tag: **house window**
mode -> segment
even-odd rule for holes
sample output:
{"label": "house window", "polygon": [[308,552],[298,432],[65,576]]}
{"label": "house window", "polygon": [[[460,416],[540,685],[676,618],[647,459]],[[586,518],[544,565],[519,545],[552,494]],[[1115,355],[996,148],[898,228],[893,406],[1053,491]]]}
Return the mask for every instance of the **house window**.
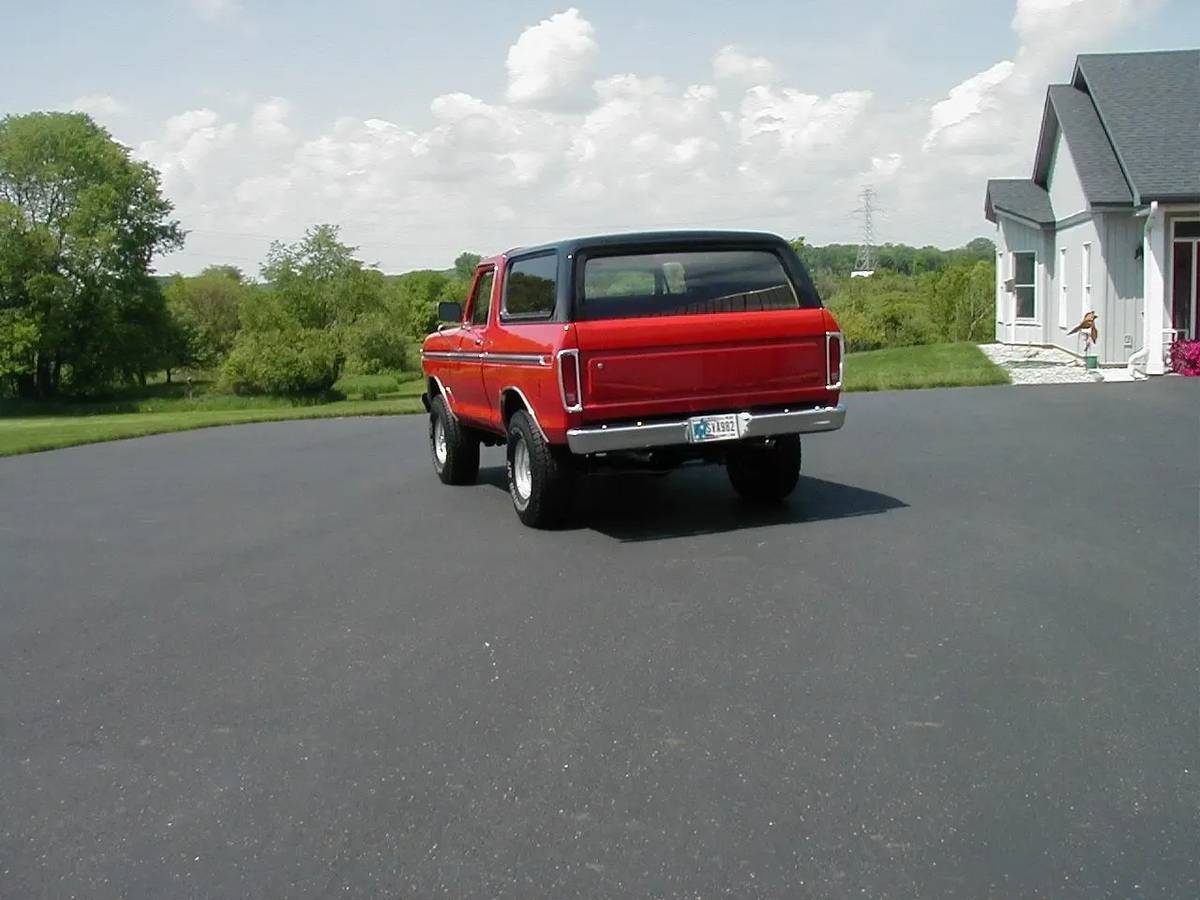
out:
{"label": "house window", "polygon": [[1092,303],[1091,255],[1092,247],[1091,243],[1084,243],[1082,247],[1081,266],[1081,305],[1080,318],[1093,308]]}
{"label": "house window", "polygon": [[1017,320],[1032,320],[1036,318],[1036,252],[1013,252],[1015,312]]}
{"label": "house window", "polygon": [[1068,328],[1068,295],[1067,272],[1067,248],[1059,248],[1059,266],[1058,270],[1059,286],[1058,323],[1061,328]]}

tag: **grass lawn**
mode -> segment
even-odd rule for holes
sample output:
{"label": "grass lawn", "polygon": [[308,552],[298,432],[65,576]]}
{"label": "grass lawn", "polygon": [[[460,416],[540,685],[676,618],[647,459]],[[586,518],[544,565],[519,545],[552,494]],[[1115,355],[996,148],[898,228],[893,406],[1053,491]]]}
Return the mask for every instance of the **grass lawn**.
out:
{"label": "grass lawn", "polygon": [[192,386],[190,398],[186,385],[153,385],[145,389],[130,389],[104,401],[37,404],[18,401],[0,401],[0,457],[4,456],[152,434],[216,426],[280,420],[411,413],[422,411],[420,396],[424,387],[418,373],[343,378],[335,387],[346,399],[322,402],[319,398],[243,397],[209,392],[206,382]]}
{"label": "grass lawn", "polygon": [[850,391],[864,391],[1009,384],[1010,380],[1007,374],[992,362],[972,343],[954,343],[886,349],[848,354],[845,366],[845,390]]}
{"label": "grass lawn", "polygon": [[[101,401],[36,403],[14,400],[0,401],[0,456],[204,427],[279,420],[371,415],[389,415],[421,412],[422,381],[418,372],[344,377],[334,388],[344,399],[330,401],[319,398],[243,397],[212,392],[207,381],[192,385],[160,384],[117,392],[113,397]],[[1008,384],[1008,376],[971,344],[944,344],[853,353],[846,360],[846,391],[857,391],[999,384]]]}

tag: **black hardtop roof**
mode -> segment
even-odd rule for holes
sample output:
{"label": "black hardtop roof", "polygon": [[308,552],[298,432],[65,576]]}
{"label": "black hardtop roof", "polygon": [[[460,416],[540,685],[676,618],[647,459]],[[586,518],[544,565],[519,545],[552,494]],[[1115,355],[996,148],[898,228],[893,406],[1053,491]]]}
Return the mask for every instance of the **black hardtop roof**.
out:
{"label": "black hardtop roof", "polygon": [[505,257],[552,251],[570,253],[585,249],[603,247],[639,245],[667,245],[690,244],[704,245],[719,244],[762,245],[778,245],[787,243],[783,238],[775,234],[763,232],[719,230],[677,230],[606,234],[571,238],[534,246],[514,248],[506,252]]}

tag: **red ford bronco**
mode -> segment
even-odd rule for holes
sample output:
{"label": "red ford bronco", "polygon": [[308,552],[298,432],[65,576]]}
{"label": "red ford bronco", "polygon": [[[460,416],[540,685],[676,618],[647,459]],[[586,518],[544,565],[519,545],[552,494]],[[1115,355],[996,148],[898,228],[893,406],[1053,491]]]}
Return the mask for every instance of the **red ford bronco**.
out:
{"label": "red ford bronco", "polygon": [[433,466],[444,484],[470,484],[477,478],[481,445],[506,445],[509,489],[519,518],[527,525],[546,528],[561,521],[568,509],[577,477],[592,471],[622,469],[663,472],[687,462],[724,463],[734,489],[747,498],[763,500],[785,498],[797,485],[801,461],[799,435],[840,429],[846,413],[841,401],[843,340],[833,316],[822,307],[811,280],[792,248],[778,236],[736,232],[681,232],[591,237],[514,250],[480,262],[465,304],[440,303],[438,319],[451,323],[426,338],[422,351]]}

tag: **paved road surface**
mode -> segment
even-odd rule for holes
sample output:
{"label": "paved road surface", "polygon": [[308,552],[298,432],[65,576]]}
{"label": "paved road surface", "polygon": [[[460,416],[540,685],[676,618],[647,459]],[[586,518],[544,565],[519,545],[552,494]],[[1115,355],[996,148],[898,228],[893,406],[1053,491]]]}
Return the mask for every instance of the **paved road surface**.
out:
{"label": "paved road surface", "polygon": [[0,460],[0,897],[39,897],[1182,897],[1200,897],[1198,509],[1200,385],[1173,378],[1144,385],[981,389],[853,396],[846,430],[808,441],[801,494],[782,510],[752,512],[732,497],[720,470],[598,483],[572,530],[543,534],[517,527],[492,450],[480,486],[454,489],[435,483],[418,417],[268,424],[181,434]]}

